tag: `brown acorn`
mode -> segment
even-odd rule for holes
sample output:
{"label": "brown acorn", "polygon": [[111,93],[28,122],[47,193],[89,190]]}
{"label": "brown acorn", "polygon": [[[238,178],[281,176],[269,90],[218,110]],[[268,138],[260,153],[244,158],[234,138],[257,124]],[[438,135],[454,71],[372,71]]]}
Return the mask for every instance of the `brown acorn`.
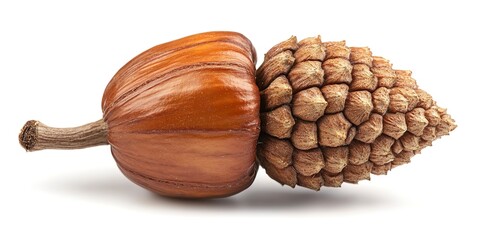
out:
{"label": "brown acorn", "polygon": [[266,53],[264,63],[255,71],[256,53],[249,40],[240,34],[232,32],[210,32],[190,36],[153,47],[134,58],[118,71],[106,87],[102,102],[103,116],[101,120],[75,128],[53,128],[33,120],[27,122],[19,135],[20,144],[28,151],[47,149],[74,149],[108,144],[120,170],[131,180],[141,186],[166,196],[197,198],[229,196],[245,189],[253,182],[259,162],[266,170],[267,174],[279,182],[293,187],[299,185],[316,190],[323,186],[339,187],[343,182],[355,183],[364,179],[369,179],[370,173],[384,174],[392,168],[410,161],[411,157],[436,139],[447,134],[457,126],[444,109],[438,107],[429,94],[418,88],[409,71],[394,70],[386,59],[372,56],[368,48],[348,48],[344,41],[323,43],[319,37],[307,38],[299,42],[293,37],[276,45]]}

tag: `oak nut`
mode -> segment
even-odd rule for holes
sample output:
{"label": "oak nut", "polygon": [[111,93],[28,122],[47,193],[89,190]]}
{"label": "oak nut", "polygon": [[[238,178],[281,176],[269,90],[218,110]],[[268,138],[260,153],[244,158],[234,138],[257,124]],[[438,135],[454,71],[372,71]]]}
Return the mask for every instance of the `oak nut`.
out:
{"label": "oak nut", "polygon": [[368,47],[348,47],[345,41],[323,42],[319,36],[297,41],[295,36],[274,46],[265,55],[264,61],[257,71],[255,51],[249,40],[241,34],[232,32],[210,32],[190,36],[151,48],[134,58],[118,71],[106,88],[102,100],[103,119],[80,127],[63,129],[49,127],[37,121],[28,121],[21,131],[19,138],[21,144],[28,151],[51,148],[72,149],[108,144],[119,168],[129,179],[141,186],[166,196],[195,198],[222,197],[232,195],[245,189],[254,181],[259,163],[268,175],[279,183],[293,187],[297,185],[319,191],[321,187],[340,187],[343,182],[352,183],[370,179],[370,174],[385,174],[393,168],[408,163],[412,157],[433,142],[456,128],[455,122],[445,109],[439,107],[428,93],[420,89],[410,70],[396,70],[387,59],[373,55]]}

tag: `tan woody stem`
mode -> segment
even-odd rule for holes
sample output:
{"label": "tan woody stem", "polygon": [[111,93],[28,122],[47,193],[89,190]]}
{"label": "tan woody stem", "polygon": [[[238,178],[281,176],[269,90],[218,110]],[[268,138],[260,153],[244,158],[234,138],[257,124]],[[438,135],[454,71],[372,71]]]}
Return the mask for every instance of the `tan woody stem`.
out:
{"label": "tan woody stem", "polygon": [[106,123],[102,119],[91,123],[77,127],[69,128],[55,128],[47,126],[40,122],[35,120],[31,120],[26,123],[19,134],[19,141],[23,148],[24,148],[28,151],[34,151],[46,149],[77,149],[91,147],[101,145],[108,145],[107,136],[108,131]]}

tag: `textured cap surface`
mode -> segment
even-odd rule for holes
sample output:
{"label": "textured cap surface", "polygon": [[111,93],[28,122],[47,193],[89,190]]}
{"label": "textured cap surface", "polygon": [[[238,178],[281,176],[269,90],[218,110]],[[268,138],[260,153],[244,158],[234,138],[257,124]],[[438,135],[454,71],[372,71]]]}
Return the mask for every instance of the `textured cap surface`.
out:
{"label": "textured cap surface", "polygon": [[393,69],[389,61],[381,57],[373,56],[368,47],[347,47],[345,41],[333,42],[322,42],[319,36],[305,39],[299,42],[293,37],[274,46],[265,56],[264,62],[257,71],[257,84],[261,90],[262,102],[261,114],[262,118],[262,131],[257,152],[257,158],[269,176],[281,183],[292,187],[298,185],[317,190],[322,186],[339,187],[343,182],[356,183],[361,180],[370,179],[370,174],[385,174],[394,167],[410,162],[410,158],[437,139],[455,129],[456,125],[445,109],[438,107],[429,94],[418,88],[416,81],[411,76],[411,71]]}

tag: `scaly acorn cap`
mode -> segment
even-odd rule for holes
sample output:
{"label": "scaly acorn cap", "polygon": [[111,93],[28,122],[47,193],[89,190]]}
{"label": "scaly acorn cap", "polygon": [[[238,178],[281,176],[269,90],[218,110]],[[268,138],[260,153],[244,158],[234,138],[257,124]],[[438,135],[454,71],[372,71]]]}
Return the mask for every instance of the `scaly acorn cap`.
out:
{"label": "scaly acorn cap", "polygon": [[411,71],[393,69],[389,61],[381,57],[373,56],[368,47],[347,47],[344,41],[322,43],[320,36],[308,38],[298,41],[294,36],[276,45],[266,53],[264,61],[257,72],[256,80],[261,92],[261,113],[262,127],[260,143],[257,149],[257,159],[269,176],[280,183],[294,187],[298,185],[319,191],[321,186],[340,187],[343,182],[356,183],[361,180],[370,179],[370,172],[377,175],[385,174],[394,167],[410,162],[410,158],[437,139],[455,129],[455,123],[445,109],[438,107],[429,94],[418,88],[416,81],[411,76]]}

